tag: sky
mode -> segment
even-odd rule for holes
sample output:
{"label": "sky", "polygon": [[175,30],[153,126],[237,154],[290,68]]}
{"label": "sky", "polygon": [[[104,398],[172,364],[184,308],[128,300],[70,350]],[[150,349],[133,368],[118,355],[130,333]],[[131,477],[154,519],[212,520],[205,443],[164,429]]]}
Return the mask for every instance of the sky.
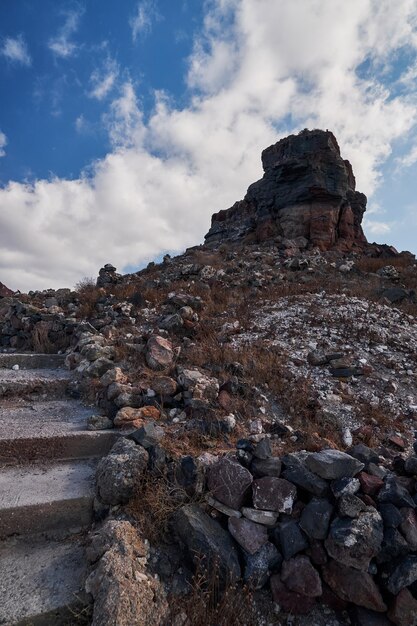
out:
{"label": "sky", "polygon": [[101,265],[111,261],[121,272],[134,271],[167,252],[176,253],[202,242],[213,213],[242,199],[249,185],[262,176],[260,151],[288,134],[312,127],[333,130],[344,157],[352,161],[358,189],[369,196],[364,226],[368,239],[417,252],[417,0],[170,0],[0,0],[0,282],[19,290],[71,287],[85,277],[96,276]]}

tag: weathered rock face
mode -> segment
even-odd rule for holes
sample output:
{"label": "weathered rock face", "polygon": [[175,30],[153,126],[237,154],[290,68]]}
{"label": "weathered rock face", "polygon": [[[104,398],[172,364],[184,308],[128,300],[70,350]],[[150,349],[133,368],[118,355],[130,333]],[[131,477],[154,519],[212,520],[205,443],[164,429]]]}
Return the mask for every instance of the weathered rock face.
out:
{"label": "weathered rock face", "polygon": [[11,290],[2,283],[0,281],[0,297],[7,297],[13,295],[13,291]]}
{"label": "weathered rock face", "polygon": [[262,240],[279,237],[290,240],[301,238],[304,246],[315,247],[325,250],[335,247],[344,251],[365,245],[366,240],[361,227],[362,218],[366,207],[366,195],[355,191],[355,180],[350,162],[342,159],[336,138],[330,131],[314,130],[304,130],[297,135],[290,135],[262,152],[263,178],[250,186],[244,199],[236,203],[230,209],[221,211],[213,215],[211,228],[206,237],[206,243],[217,243],[242,239],[250,235]]}

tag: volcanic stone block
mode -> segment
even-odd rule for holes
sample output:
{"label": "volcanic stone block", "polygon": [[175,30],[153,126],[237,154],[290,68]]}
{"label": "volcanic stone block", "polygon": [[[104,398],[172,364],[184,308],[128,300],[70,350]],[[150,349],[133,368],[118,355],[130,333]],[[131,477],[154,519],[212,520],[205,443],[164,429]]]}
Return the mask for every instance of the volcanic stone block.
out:
{"label": "volcanic stone block", "polygon": [[272,477],[264,477],[254,481],[252,486],[254,507],[263,510],[275,511],[283,513],[291,513],[294,501],[297,494],[296,487],[284,479]]}
{"label": "volcanic stone block", "polygon": [[324,499],[313,498],[306,506],[303,510],[300,520],[300,527],[307,535],[313,539],[326,539],[330,521],[333,511],[333,507],[331,503]]}
{"label": "volcanic stone block", "polygon": [[324,479],[331,480],[354,476],[364,468],[364,464],[353,457],[339,450],[328,449],[308,455],[306,459],[306,466],[313,472]]}
{"label": "volcanic stone block", "polygon": [[387,609],[380,592],[372,577],[369,573],[349,567],[335,561],[331,561],[328,565],[323,566],[322,571],[323,578],[335,594],[344,600],[369,609],[379,612],[385,612]]}
{"label": "volcanic stone block", "polygon": [[224,504],[236,510],[241,508],[250,493],[253,478],[250,472],[244,468],[237,462],[227,457],[223,457],[220,461],[210,467],[208,477],[208,486],[214,497]]}

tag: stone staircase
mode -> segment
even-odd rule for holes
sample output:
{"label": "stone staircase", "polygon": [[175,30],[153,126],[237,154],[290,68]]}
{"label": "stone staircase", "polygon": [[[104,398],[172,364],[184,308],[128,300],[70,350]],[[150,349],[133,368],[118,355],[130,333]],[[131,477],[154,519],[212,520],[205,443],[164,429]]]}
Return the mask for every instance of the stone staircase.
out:
{"label": "stone staircase", "polygon": [[87,430],[87,419],[95,411],[64,395],[72,374],[64,369],[64,357],[59,355],[23,354],[0,354],[0,625],[67,625],[87,623],[83,617],[83,610],[88,602],[84,589],[86,566],[84,555],[84,535],[92,522],[95,469],[98,459],[110,449],[117,435],[111,431],[96,432]]}

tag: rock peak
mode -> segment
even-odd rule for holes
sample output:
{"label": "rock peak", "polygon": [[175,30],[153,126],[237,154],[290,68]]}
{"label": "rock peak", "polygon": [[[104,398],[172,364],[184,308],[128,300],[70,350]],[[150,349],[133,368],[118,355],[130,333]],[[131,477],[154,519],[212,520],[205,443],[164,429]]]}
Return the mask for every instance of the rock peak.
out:
{"label": "rock peak", "polygon": [[317,247],[323,250],[337,248],[343,251],[365,246],[367,242],[361,227],[363,214],[366,209],[366,196],[356,191],[356,184],[351,164],[342,158],[337,140],[331,131],[305,129],[299,133],[282,139],[262,152],[263,178],[250,186],[244,199],[234,204],[230,209],[221,211],[213,215],[211,228],[206,237],[206,243],[220,243],[240,240],[255,239],[261,241],[269,239],[284,240],[304,239],[304,247]]}

